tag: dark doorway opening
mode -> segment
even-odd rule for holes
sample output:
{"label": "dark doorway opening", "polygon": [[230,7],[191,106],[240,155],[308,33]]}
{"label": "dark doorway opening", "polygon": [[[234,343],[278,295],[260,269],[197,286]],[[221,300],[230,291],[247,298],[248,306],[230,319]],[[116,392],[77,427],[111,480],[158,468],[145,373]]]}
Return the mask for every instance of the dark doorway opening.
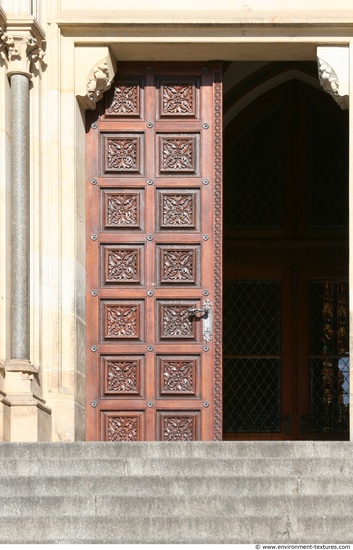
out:
{"label": "dark doorway opening", "polygon": [[[341,110],[326,93],[294,77],[266,92],[243,108],[226,127],[224,137],[224,246],[223,329],[223,425],[224,439],[349,439],[348,275],[348,113]],[[249,83],[252,94],[257,85],[253,77]],[[240,95],[245,95],[244,84]]]}

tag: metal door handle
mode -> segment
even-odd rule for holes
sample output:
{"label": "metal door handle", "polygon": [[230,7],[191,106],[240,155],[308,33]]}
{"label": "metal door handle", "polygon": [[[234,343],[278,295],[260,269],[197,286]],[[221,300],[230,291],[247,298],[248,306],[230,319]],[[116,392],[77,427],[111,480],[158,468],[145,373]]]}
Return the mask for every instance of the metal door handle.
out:
{"label": "metal door handle", "polygon": [[212,339],[212,306],[211,302],[207,299],[203,304],[203,308],[190,308],[188,311],[190,317],[195,317],[196,313],[199,313],[203,314],[198,318],[202,319],[203,338],[205,342],[210,342]]}
{"label": "metal door handle", "polygon": [[188,311],[188,312],[190,316],[194,316],[197,313],[202,313],[204,315],[206,312],[205,308],[190,308]]}

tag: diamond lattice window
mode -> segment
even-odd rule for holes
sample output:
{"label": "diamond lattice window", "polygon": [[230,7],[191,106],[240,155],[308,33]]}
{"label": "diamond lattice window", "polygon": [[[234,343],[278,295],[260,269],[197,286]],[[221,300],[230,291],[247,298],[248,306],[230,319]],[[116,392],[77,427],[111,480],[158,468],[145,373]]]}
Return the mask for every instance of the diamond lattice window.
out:
{"label": "diamond lattice window", "polygon": [[224,324],[225,328],[224,337],[224,432],[280,432],[280,352],[281,348],[280,335],[280,283],[276,281],[226,281],[224,285],[224,307],[225,315]]}

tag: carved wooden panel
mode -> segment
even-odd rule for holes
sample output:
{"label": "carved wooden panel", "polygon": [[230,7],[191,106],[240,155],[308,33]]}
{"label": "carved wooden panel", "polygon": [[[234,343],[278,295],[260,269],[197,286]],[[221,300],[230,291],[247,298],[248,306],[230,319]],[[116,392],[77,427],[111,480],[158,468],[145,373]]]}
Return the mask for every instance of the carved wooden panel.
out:
{"label": "carved wooden panel", "polygon": [[183,397],[188,396],[199,396],[200,388],[200,378],[201,374],[200,369],[200,356],[190,355],[161,355],[157,357],[158,381],[158,396],[165,396],[170,395]]}
{"label": "carved wooden panel", "polygon": [[175,189],[173,190],[159,189],[156,194],[156,205],[157,217],[156,224],[158,230],[167,231],[186,231],[199,230],[200,224],[200,190],[187,190]]}
{"label": "carved wooden panel", "polygon": [[165,285],[200,285],[200,245],[157,245],[157,252],[156,256],[157,262],[156,270],[157,278],[157,285]]}
{"label": "carved wooden panel", "polygon": [[112,339],[119,340],[144,340],[144,300],[113,300],[109,301],[101,300],[102,329],[102,340]]}
{"label": "carved wooden panel", "polygon": [[199,159],[200,153],[199,149],[200,139],[200,134],[157,134],[157,143],[159,175],[166,174],[191,175],[195,176],[199,174]]}
{"label": "carved wooden panel", "polygon": [[184,412],[177,411],[169,412],[160,411],[158,414],[159,418],[158,427],[159,428],[158,439],[162,441],[194,441],[200,438],[200,411],[182,411]]}
{"label": "carved wooden panel", "polygon": [[113,230],[125,230],[144,229],[144,190],[140,189],[119,189],[115,190],[109,189],[103,189],[101,195],[102,228]]}
{"label": "carved wooden panel", "polygon": [[143,115],[141,111],[143,107],[143,87],[139,80],[131,80],[127,81],[115,81],[111,89],[106,97],[106,103],[105,116],[110,117],[138,117],[142,119]]}
{"label": "carved wooden panel", "polygon": [[144,285],[144,245],[101,245],[102,284],[113,284],[121,286],[133,284],[140,285]]}
{"label": "carved wooden panel", "polygon": [[137,175],[144,176],[144,134],[140,133],[122,133],[118,134],[102,134],[102,145],[104,153],[104,158],[103,173],[107,174],[111,174]]}
{"label": "carved wooden panel", "polygon": [[160,300],[157,302],[158,308],[158,319],[159,338],[162,340],[193,340],[198,341],[200,338],[200,327],[201,323],[196,320],[190,315],[189,310],[192,308],[200,308],[200,301],[196,300]]}
{"label": "carved wooden panel", "polygon": [[157,87],[159,90],[159,112],[158,114],[160,118],[169,117],[183,117],[198,118],[200,109],[199,102],[199,79],[186,79],[179,78],[178,80],[165,78],[157,79]]}
{"label": "carved wooden panel", "polygon": [[102,426],[103,440],[115,442],[130,442],[142,440],[144,439],[144,420],[142,411],[136,411],[132,412],[128,411],[116,411],[112,412],[106,412],[102,413]]}
{"label": "carved wooden panel", "polygon": [[145,365],[145,355],[117,355],[101,356],[101,381],[102,395],[111,396],[127,397],[136,395],[143,397],[144,393]]}

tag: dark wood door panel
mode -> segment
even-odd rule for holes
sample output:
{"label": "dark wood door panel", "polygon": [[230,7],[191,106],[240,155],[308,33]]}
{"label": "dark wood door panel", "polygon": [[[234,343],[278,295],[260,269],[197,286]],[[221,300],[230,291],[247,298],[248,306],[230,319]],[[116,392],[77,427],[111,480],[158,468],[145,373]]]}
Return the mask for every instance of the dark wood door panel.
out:
{"label": "dark wood door panel", "polygon": [[[87,146],[87,440],[192,440],[221,438],[221,272],[220,268],[221,246],[221,70],[218,64],[168,64],[121,64],[112,88],[100,105],[100,111],[88,121]],[[211,314],[217,328],[215,337],[211,336]],[[215,219],[219,225],[215,232]]]}

